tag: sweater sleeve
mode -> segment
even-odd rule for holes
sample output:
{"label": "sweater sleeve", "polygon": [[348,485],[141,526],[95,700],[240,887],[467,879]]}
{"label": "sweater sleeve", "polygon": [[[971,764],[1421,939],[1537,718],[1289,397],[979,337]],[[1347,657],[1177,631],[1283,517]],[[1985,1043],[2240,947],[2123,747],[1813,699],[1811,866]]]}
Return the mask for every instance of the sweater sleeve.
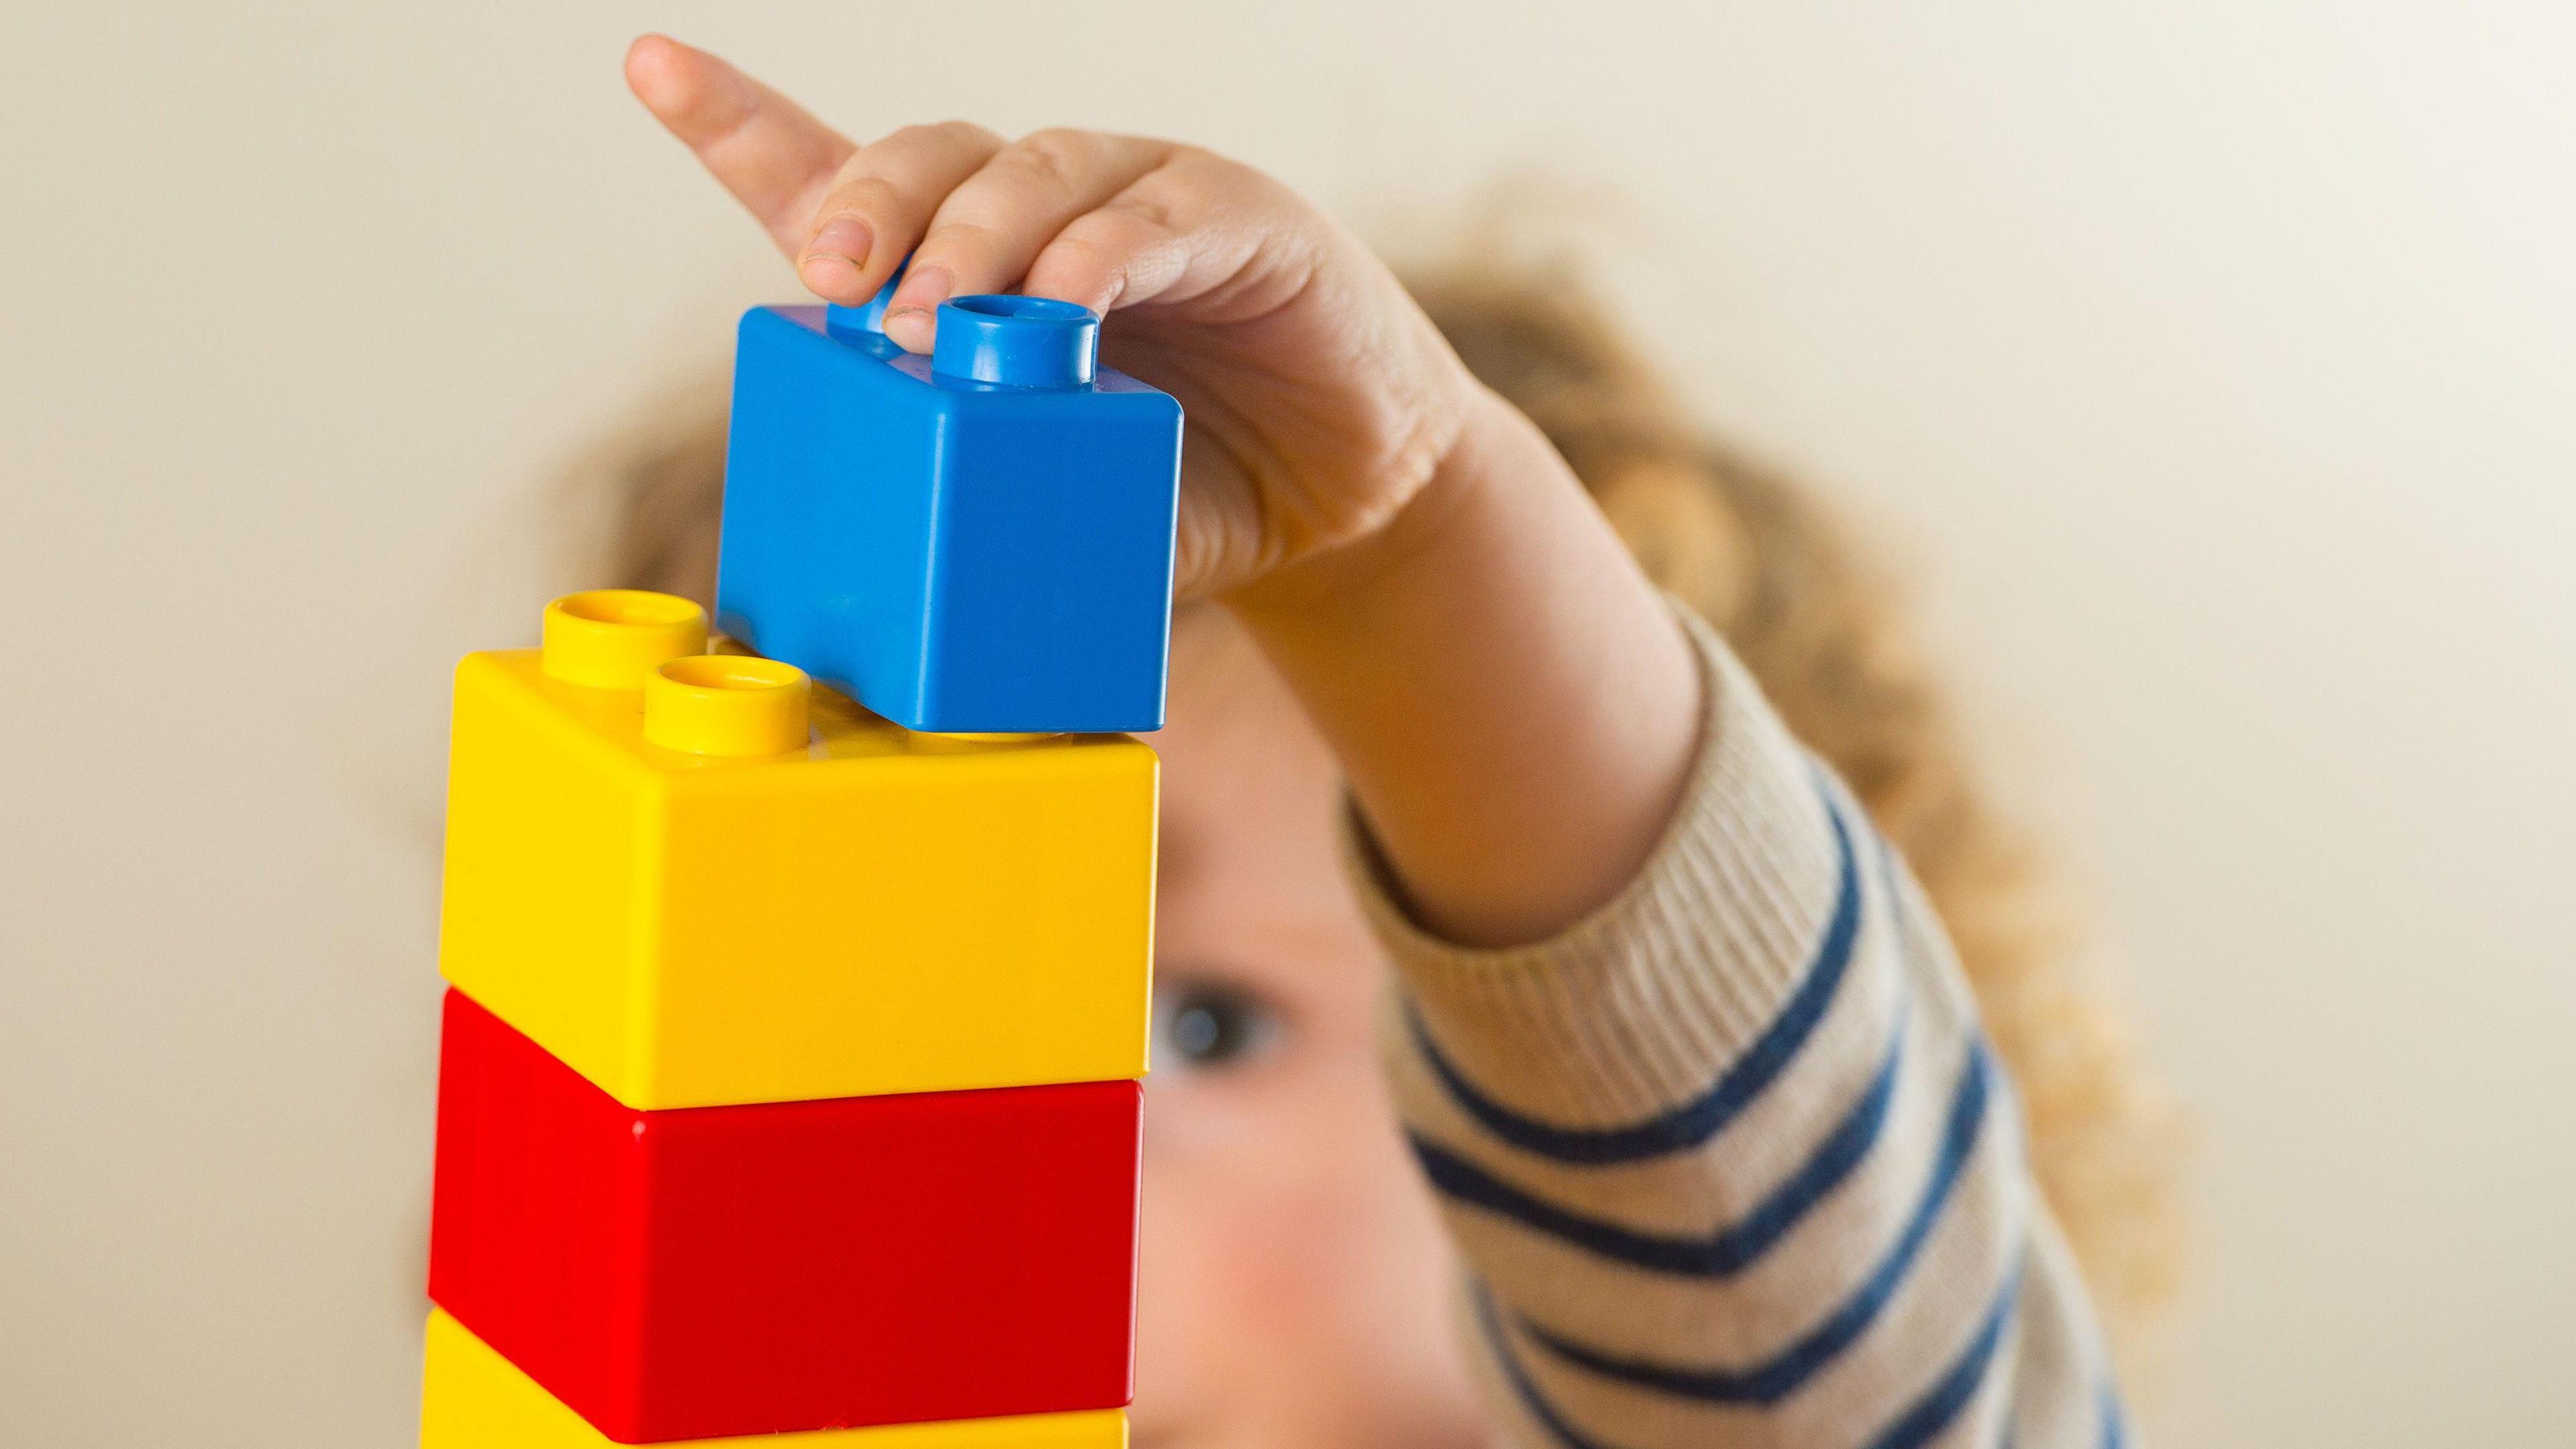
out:
{"label": "sweater sleeve", "polygon": [[1709,686],[1701,753],[1682,804],[1644,869],[1619,897],[1551,941],[1503,951],[1464,950],[1427,935],[1404,914],[1361,829],[1352,830],[1354,877],[1398,973],[1384,1044],[1399,1113],[1467,1267],[1462,1314],[1506,1443],[1561,1449],[1679,1449],[1686,1446],[2096,1446],[2121,1442],[2119,1410],[2082,1286],[2029,1177],[2018,1108],[1941,927],[1916,886],[1839,782],[1795,743],[1722,641],[1686,618]]}

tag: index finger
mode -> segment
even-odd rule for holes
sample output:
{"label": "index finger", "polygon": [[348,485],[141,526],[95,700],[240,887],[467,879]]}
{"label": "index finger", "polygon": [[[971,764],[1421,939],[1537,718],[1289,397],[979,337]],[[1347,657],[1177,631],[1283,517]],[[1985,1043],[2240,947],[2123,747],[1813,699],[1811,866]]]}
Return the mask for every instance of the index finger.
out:
{"label": "index finger", "polygon": [[792,102],[718,57],[660,35],[648,34],[632,43],[625,62],[625,77],[635,95],[759,221],[782,251],[795,258],[809,238],[814,211],[855,145]]}

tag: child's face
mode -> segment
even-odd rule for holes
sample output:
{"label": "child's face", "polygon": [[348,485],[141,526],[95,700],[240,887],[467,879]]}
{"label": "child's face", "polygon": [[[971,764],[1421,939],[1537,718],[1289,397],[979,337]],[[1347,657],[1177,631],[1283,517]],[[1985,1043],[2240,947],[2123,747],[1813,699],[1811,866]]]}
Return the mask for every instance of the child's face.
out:
{"label": "child's face", "polygon": [[1164,761],[1154,1060],[1147,1093],[1136,1441],[1138,1447],[1437,1446],[1480,1443],[1471,1389],[1449,1319],[1452,1260],[1385,1105],[1372,1039],[1383,963],[1338,867],[1339,786],[1331,756],[1258,654],[1223,615],[1202,607],[1175,620],[1169,727],[1150,739]]}

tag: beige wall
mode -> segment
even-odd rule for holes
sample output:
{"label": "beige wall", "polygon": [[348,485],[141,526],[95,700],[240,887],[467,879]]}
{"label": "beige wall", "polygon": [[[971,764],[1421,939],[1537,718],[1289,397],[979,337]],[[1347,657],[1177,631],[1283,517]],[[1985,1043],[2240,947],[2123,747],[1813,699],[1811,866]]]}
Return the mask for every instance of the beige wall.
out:
{"label": "beige wall", "polygon": [[1269,166],[1370,225],[1405,230],[1499,167],[1541,167],[1626,198],[1606,265],[1713,419],[1878,516],[1923,576],[1944,647],[1973,679],[1998,767],[2051,818],[2100,887],[2149,1039],[2205,1118],[2205,1269],[2158,1420],[2164,1442],[2276,1446],[2557,1441],[2576,1414],[2572,1021],[2576,1023],[2576,202],[2569,21],[2413,3],[1843,7],[1772,4],[1329,4],[1295,5],[469,5],[19,6],[0,25],[0,132],[9,148],[0,261],[0,573],[15,628],[0,794],[0,1443],[382,1446],[408,1433],[429,1139],[434,994],[429,864],[445,657],[522,634],[545,584],[532,566],[547,472],[640,393],[720,356],[732,308],[789,292],[788,275],[621,94],[620,45],[648,23],[730,50],[859,131],[957,112],[1006,128],[1070,121],[1182,134]]}

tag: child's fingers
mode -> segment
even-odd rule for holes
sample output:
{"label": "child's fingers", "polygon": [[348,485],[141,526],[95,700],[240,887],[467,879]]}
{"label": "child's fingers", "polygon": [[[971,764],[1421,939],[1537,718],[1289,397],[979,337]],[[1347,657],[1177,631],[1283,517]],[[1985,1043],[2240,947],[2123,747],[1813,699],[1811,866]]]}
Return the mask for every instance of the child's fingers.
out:
{"label": "child's fingers", "polygon": [[796,257],[800,277],[811,290],[831,301],[854,306],[866,302],[917,245],[950,194],[975,175],[1004,148],[999,136],[969,123],[953,121],[936,125],[907,127],[848,155],[791,251]]}
{"label": "child's fingers", "polygon": [[933,332],[932,309],[948,296],[1000,291],[1019,283],[1038,254],[1069,222],[1105,202],[1160,165],[1173,148],[1165,142],[1071,130],[1039,131],[1002,149],[942,201],[887,312],[887,336],[914,350],[927,349]]}
{"label": "child's fingers", "polygon": [[626,58],[625,75],[632,91],[752,214],[791,257],[807,242],[814,203],[855,147],[789,100],[715,56],[659,35],[645,35],[632,44]]}
{"label": "child's fingers", "polygon": [[1032,261],[1025,284],[1027,292],[1073,301],[1103,313],[1132,300],[1134,293],[1160,291],[1186,264],[1185,234],[1174,229],[1167,211],[1122,195],[1070,222]]}
{"label": "child's fingers", "polygon": [[1251,260],[1270,214],[1261,203],[1263,179],[1245,169],[1204,152],[1175,147],[1160,166],[1137,179],[1098,208],[1073,220],[1046,245],[1027,271],[1027,291],[1075,301],[1101,311],[1156,300],[1175,301],[1193,298],[1238,275]]}

